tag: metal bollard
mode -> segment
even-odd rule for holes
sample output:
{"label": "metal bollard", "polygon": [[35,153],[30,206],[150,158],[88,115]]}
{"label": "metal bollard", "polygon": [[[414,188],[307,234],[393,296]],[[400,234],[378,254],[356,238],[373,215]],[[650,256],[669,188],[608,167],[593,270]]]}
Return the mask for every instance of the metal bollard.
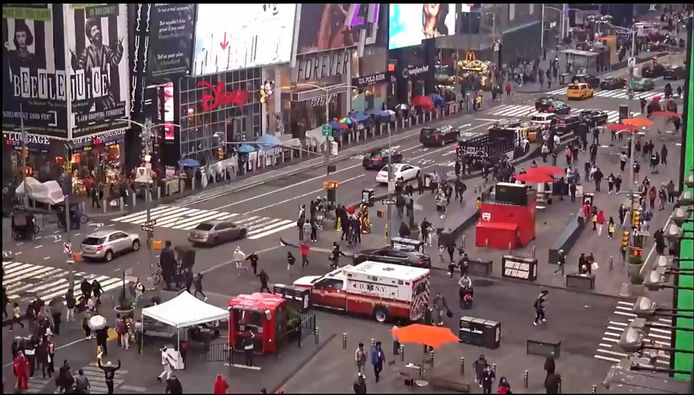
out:
{"label": "metal bollard", "polygon": [[528,370],[524,370],[523,376],[524,384],[524,388],[527,389],[528,387],[529,378],[528,375],[529,375]]}
{"label": "metal bollard", "polygon": [[536,246],[532,246],[532,258],[535,258],[536,256]]}
{"label": "metal bollard", "polygon": [[592,388],[591,394],[592,392],[592,394],[596,394],[597,392],[597,385],[593,385]]}
{"label": "metal bollard", "polygon": [[131,196],[132,198],[132,207],[135,208],[136,206],[136,194],[133,192]]}
{"label": "metal bollard", "polygon": [[347,333],[343,333],[342,338],[342,345],[343,349],[347,349]]}
{"label": "metal bollard", "polygon": [[613,268],[613,256],[610,256],[609,259],[609,270],[611,271]]}
{"label": "metal bollard", "polygon": [[464,376],[465,374],[465,357],[460,357],[460,372],[461,376]]}
{"label": "metal bollard", "polygon": [[512,252],[512,242],[509,242],[508,247],[508,251],[510,255]]}
{"label": "metal bollard", "polygon": [[314,331],[315,343],[316,345],[319,344],[319,329],[317,326]]}
{"label": "metal bollard", "polygon": [[557,393],[561,394],[562,392],[562,387],[561,380],[559,380],[558,384]]}
{"label": "metal bollard", "polygon": [[432,367],[434,366],[435,352],[436,351],[432,350],[430,352],[430,364]]}
{"label": "metal bollard", "polygon": [[103,209],[103,213],[107,213],[108,201],[107,199],[103,199],[102,205]]}
{"label": "metal bollard", "polygon": [[119,210],[122,211],[124,210],[124,199],[123,197],[119,197]]}
{"label": "metal bollard", "polygon": [[497,367],[495,363],[493,363],[492,366],[492,370],[496,376],[496,373]]}
{"label": "metal bollard", "polygon": [[461,245],[461,246],[464,250],[465,247],[465,244],[466,236],[464,233],[462,236]]}
{"label": "metal bollard", "polygon": [[405,358],[405,348],[403,344],[400,345],[400,350],[399,350],[401,362],[404,362]]}
{"label": "metal bollard", "polygon": [[489,239],[486,239],[485,242],[485,248],[488,248],[489,246]]}

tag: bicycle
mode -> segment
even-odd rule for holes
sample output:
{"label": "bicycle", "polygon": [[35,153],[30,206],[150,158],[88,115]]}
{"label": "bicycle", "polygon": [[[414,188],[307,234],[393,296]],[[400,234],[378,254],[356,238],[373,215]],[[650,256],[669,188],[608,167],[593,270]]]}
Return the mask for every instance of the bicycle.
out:
{"label": "bicycle", "polygon": [[153,281],[153,285],[156,286],[160,284],[163,280],[163,274],[161,268],[160,268],[152,275]]}

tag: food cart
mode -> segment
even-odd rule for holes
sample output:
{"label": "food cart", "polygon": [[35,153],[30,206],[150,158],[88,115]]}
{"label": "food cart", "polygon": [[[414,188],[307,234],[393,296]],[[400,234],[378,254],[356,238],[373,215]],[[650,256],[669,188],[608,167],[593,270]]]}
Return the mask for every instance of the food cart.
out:
{"label": "food cart", "polygon": [[230,300],[228,305],[229,313],[229,345],[236,351],[243,352],[242,344],[250,331],[254,334],[252,340],[255,354],[261,355],[278,352],[278,338],[287,331],[287,323],[288,319],[287,302],[281,295],[257,292],[252,294],[241,294]]}

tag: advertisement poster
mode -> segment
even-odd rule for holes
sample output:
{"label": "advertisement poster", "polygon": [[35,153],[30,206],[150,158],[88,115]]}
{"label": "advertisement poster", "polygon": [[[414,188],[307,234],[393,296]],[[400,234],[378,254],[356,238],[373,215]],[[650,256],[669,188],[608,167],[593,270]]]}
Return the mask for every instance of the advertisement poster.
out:
{"label": "advertisement poster", "polygon": [[71,4],[65,6],[70,68],[71,111],[72,137],[78,137],[88,134],[129,127],[129,123],[117,120],[129,117],[129,89],[127,4],[107,4],[103,5],[85,4]]}
{"label": "advertisement poster", "polygon": [[157,80],[168,77],[189,73],[192,53],[192,45],[194,29],[195,4],[153,3],[151,10],[149,53],[147,70],[149,79]]}
{"label": "advertisement poster", "polygon": [[361,6],[361,4],[310,4],[306,3],[301,5],[301,21],[298,34],[297,54],[304,54],[356,46],[359,39],[359,29],[351,29],[352,22],[359,23],[365,18],[352,17],[358,16],[361,11],[367,11],[367,4],[354,10],[354,5]]}
{"label": "advertisement poster", "polygon": [[390,4],[389,23],[389,49],[395,49],[417,45],[421,44],[422,40],[445,36],[455,33],[455,4]]}
{"label": "advertisement poster", "polygon": [[191,75],[196,76],[215,74],[221,72],[289,62],[292,50],[296,4],[199,4],[198,8],[195,35],[193,65]]}
{"label": "advertisement poster", "polygon": [[35,134],[52,136],[65,139],[68,137],[67,108],[68,83],[65,68],[65,62],[63,25],[53,21],[61,21],[63,17],[62,5],[37,5],[28,4],[21,6],[11,6],[3,5],[2,34],[3,47],[2,61],[3,95],[2,108],[3,112],[2,127],[4,131],[19,130],[23,117],[26,130]]}

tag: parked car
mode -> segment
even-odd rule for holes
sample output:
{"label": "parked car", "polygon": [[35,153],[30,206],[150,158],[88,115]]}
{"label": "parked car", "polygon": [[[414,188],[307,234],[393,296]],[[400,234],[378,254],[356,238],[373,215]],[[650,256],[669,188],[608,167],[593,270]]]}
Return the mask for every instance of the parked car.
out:
{"label": "parked car", "polygon": [[530,120],[530,124],[541,129],[549,129],[556,121],[557,115],[554,113],[545,112],[542,112],[531,115]]}
{"label": "parked car", "polygon": [[[372,151],[366,154],[363,159],[363,167],[367,170],[378,170],[388,163],[389,150],[387,148],[383,148]],[[398,152],[397,150],[393,150],[391,159],[393,163],[397,163],[402,162],[403,157],[402,153]]]}
{"label": "parked car", "polygon": [[575,132],[581,123],[587,122],[580,116],[576,115],[567,115],[558,117],[553,123],[553,127],[557,134],[560,135],[566,134],[570,132]]}
{"label": "parked car", "polygon": [[634,91],[640,92],[653,90],[655,86],[653,80],[647,78],[643,78],[633,77],[630,83],[631,85],[631,89]]}
{"label": "parked car", "polygon": [[603,125],[607,123],[608,118],[608,114],[606,111],[593,109],[580,110],[579,116],[588,121],[596,125]]}
{"label": "parked car", "polygon": [[[421,171],[419,167],[407,164],[401,163],[393,164],[393,176],[395,180],[400,179],[404,181],[408,181],[419,177]],[[376,181],[379,183],[388,184],[388,165],[385,165],[379,172],[376,177]]]}
{"label": "parked car", "polygon": [[593,97],[594,93],[592,88],[586,83],[579,82],[581,83],[571,83],[567,88],[567,99],[571,100],[572,99],[576,99],[581,100]]}
{"label": "parked car", "polygon": [[194,229],[188,233],[188,241],[195,245],[215,245],[230,241],[242,239],[246,236],[247,229],[232,222],[220,220],[209,220],[201,223]]}
{"label": "parked car", "polygon": [[88,235],[81,243],[80,250],[82,257],[90,259],[102,259],[109,263],[116,255],[131,251],[138,251],[140,247],[139,235],[135,233],[129,233],[118,230],[101,230]]}
{"label": "parked car", "polygon": [[654,64],[649,62],[642,66],[641,73],[642,78],[657,78],[663,76],[665,70],[665,66],[663,64],[657,63]]}
{"label": "parked car", "polygon": [[580,83],[586,83],[592,89],[596,89],[600,87],[600,79],[596,76],[585,74],[579,74],[572,77],[570,82],[571,84]]}
{"label": "parked car", "polygon": [[571,107],[563,102],[552,97],[543,97],[536,100],[535,105],[536,111],[541,112],[550,113],[554,113],[558,115],[565,115],[570,113]]}
{"label": "parked car", "polygon": [[607,78],[600,83],[600,90],[609,90],[622,89],[626,88],[627,84],[627,80],[622,77],[611,77]]}
{"label": "parked car", "polygon": [[675,80],[684,79],[686,76],[686,69],[682,66],[677,65],[675,66],[670,66],[666,68],[663,74],[663,78],[666,80]]}
{"label": "parked car", "polygon": [[383,248],[362,250],[354,255],[353,260],[355,265],[356,265],[365,261],[372,261],[409,266],[427,268],[431,268],[431,258],[426,254],[417,251],[403,250],[388,246]]}
{"label": "parked car", "polygon": [[442,146],[447,143],[456,142],[459,140],[460,133],[459,129],[454,128],[449,125],[436,128],[422,128],[420,132],[420,142],[425,146]]}

